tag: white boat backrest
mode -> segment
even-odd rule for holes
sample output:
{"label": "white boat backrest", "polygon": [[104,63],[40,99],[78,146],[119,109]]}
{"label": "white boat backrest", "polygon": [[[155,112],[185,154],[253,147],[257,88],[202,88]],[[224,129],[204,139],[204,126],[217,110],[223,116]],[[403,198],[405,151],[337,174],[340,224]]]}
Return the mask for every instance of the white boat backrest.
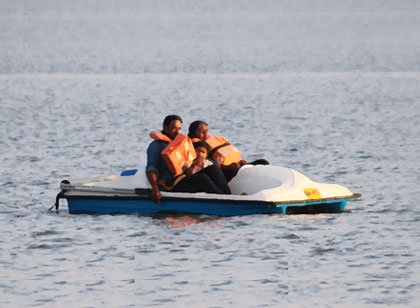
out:
{"label": "white boat backrest", "polygon": [[279,187],[288,182],[293,181],[293,175],[289,169],[278,166],[262,165],[253,166],[251,165],[245,165],[240,169],[238,173],[229,183],[232,194],[239,195],[252,195],[263,190]]}

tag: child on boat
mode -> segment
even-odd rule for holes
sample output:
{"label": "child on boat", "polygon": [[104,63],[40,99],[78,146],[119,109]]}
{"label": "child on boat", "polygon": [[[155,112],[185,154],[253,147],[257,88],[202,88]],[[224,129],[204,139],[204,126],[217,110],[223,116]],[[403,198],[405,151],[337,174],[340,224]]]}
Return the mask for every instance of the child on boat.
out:
{"label": "child on boat", "polygon": [[190,167],[185,172],[189,175],[194,174],[204,169],[213,165],[215,163],[209,159],[207,157],[210,150],[210,149],[206,142],[200,141],[193,143],[197,156]]}
{"label": "child on boat", "polygon": [[259,159],[252,162],[248,162],[240,158],[240,151],[230,144],[226,138],[222,136],[211,137],[208,130],[208,124],[200,120],[190,123],[188,136],[193,139],[199,139],[205,142],[209,145],[209,155],[211,159],[216,162],[222,170],[227,181],[230,181],[234,177],[235,177],[241,167],[246,164],[257,165],[269,165],[268,161],[264,159]]}

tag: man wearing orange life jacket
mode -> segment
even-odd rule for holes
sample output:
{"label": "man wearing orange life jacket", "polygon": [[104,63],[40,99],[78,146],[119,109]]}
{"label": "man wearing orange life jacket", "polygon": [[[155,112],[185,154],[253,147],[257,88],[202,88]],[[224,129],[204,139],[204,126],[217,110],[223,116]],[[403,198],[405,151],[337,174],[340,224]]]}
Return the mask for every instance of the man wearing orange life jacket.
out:
{"label": "man wearing orange life jacket", "polygon": [[162,131],[151,135],[155,140],[149,144],[147,151],[147,162],[146,171],[147,177],[152,189],[152,200],[157,203],[161,200],[161,195],[160,191],[163,190],[174,192],[204,192],[213,193],[230,194],[230,190],[220,169],[215,164],[214,168],[206,168],[206,171],[201,172],[188,176],[184,174],[175,174],[174,170],[171,172],[165,159],[162,153],[180,134],[182,127],[182,119],[177,115],[169,115],[164,119]]}
{"label": "man wearing orange life jacket", "polygon": [[[248,164],[248,162],[240,158],[241,154],[238,149],[229,143],[227,139],[221,136],[211,137],[208,131],[208,123],[198,120],[191,123],[189,127],[189,131],[188,135],[193,141],[198,140],[204,141],[212,148],[208,156],[219,164],[228,182],[235,176],[243,165]],[[264,159],[259,159],[249,163],[253,165],[269,165],[268,161]]]}

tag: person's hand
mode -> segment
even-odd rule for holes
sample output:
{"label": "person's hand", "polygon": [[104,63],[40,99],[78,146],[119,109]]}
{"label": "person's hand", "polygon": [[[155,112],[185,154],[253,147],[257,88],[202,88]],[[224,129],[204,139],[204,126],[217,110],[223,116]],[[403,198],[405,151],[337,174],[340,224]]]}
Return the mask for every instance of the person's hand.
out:
{"label": "person's hand", "polygon": [[225,166],[225,169],[233,170],[238,169],[245,164],[246,164],[246,161],[242,160],[239,162],[234,162],[227,166]]}
{"label": "person's hand", "polygon": [[202,165],[204,160],[203,157],[199,156],[198,156],[194,159],[193,164],[194,166],[198,166]]}
{"label": "person's hand", "polygon": [[247,161],[245,160],[240,160],[239,163],[239,167],[238,168],[242,167],[243,165],[247,164]]}
{"label": "person's hand", "polygon": [[161,199],[161,193],[157,185],[153,187],[152,186],[152,191],[151,198],[152,196],[152,201],[156,203],[159,203]]}

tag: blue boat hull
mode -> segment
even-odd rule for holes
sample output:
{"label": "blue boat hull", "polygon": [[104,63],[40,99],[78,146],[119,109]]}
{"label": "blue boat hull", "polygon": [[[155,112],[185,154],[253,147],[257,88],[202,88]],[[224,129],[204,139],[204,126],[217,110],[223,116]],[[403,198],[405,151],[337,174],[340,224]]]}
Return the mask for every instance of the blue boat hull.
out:
{"label": "blue boat hull", "polygon": [[222,216],[251,215],[249,214],[286,214],[339,213],[344,211],[346,204],[349,199],[331,200],[319,200],[311,202],[293,203],[281,203],[248,201],[246,202],[227,200],[163,200],[158,204],[146,199],[126,198],[116,198],[76,196],[66,197],[68,204],[69,212],[73,214],[87,213],[94,214],[137,214],[148,215],[160,213],[179,213],[202,214]]}

